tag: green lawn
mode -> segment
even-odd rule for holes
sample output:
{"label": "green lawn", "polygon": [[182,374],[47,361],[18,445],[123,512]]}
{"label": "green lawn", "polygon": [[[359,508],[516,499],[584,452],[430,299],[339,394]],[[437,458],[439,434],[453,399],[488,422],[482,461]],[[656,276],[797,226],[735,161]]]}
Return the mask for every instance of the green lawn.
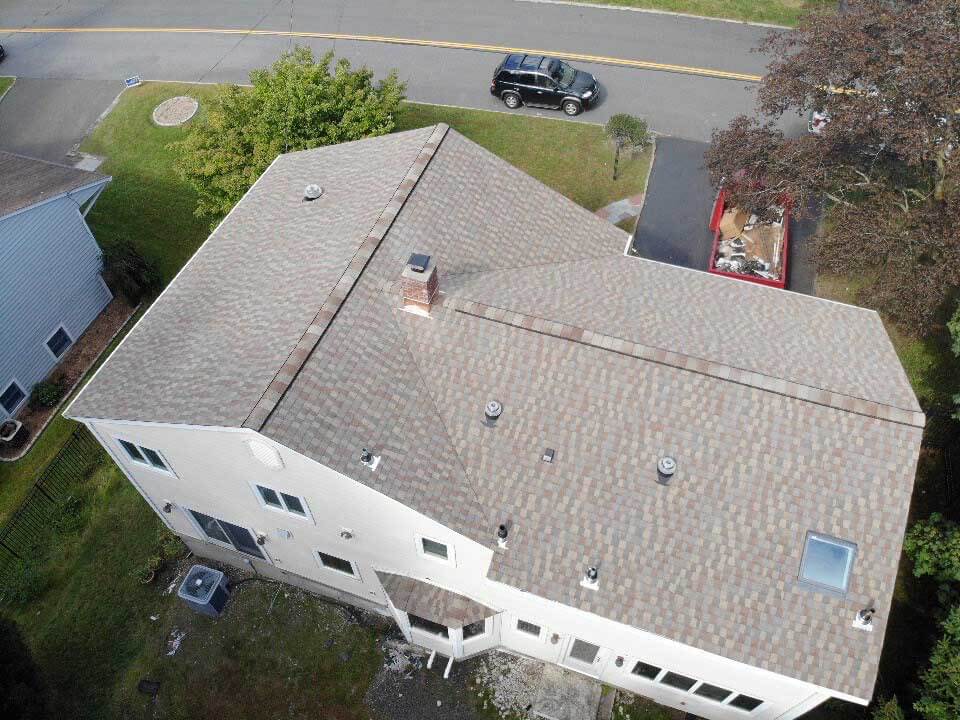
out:
{"label": "green lawn", "polygon": [[0,76],[0,99],[4,95],[9,88],[14,84],[15,77],[7,76]]}
{"label": "green lawn", "polygon": [[572,0],[578,2],[643,8],[738,20],[794,26],[801,15],[810,10],[822,9],[835,10],[837,4],[836,0]]}
{"label": "green lawn", "polygon": [[535,118],[523,115],[407,103],[398,121],[398,130],[410,129],[440,122],[445,122],[469,138],[586,208],[595,210],[612,202],[644,191],[651,153],[648,149],[626,162],[621,155],[620,176],[615,182],[612,178],[613,148],[606,141],[600,126],[554,119]]}

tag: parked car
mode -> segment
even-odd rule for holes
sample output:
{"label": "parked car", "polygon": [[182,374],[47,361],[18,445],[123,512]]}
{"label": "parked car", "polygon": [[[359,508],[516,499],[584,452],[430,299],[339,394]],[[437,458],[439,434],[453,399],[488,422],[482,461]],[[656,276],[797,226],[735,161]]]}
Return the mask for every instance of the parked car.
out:
{"label": "parked car", "polygon": [[5,56],[5,52],[3,47],[4,46],[0,45],[0,60],[3,60]]}
{"label": "parked car", "polygon": [[569,116],[574,116],[597,103],[600,89],[596,78],[589,73],[575,69],[562,60],[538,55],[509,54],[496,68],[490,88],[491,94],[500,98],[508,108],[514,109],[522,105],[560,109]]}

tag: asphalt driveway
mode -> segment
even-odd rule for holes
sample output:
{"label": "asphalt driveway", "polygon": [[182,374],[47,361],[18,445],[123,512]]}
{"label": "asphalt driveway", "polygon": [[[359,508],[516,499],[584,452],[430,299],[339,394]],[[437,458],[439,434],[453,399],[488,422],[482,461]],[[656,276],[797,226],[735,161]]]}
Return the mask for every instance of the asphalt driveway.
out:
{"label": "asphalt driveway", "polygon": [[[710,261],[713,237],[707,226],[716,193],[703,166],[703,156],[708,144],[694,141],[665,137],[658,139],[654,164],[648,184],[646,200],[635,232],[631,253],[645,258],[698,270],[706,271]],[[811,238],[816,229],[816,220],[792,222],[789,250],[787,289],[807,294],[814,294],[815,273],[812,260]]]}
{"label": "asphalt driveway", "polygon": [[67,155],[79,142],[122,89],[122,81],[43,79],[19,77],[0,103],[0,149],[54,162],[68,162]]}

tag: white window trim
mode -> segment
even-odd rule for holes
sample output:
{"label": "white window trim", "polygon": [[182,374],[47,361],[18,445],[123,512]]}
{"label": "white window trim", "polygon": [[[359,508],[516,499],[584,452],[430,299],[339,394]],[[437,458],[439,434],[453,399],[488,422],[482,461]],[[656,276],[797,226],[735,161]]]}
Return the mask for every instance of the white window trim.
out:
{"label": "white window trim", "polygon": [[[359,567],[355,561],[351,559],[342,557],[340,554],[322,549],[318,547],[313,547],[313,556],[321,571],[333,573],[338,577],[347,578],[362,583],[363,582]],[[353,570],[353,575],[338,569],[324,565],[319,554],[320,552],[333,556],[348,562]]]}
{"label": "white window trim", "polygon": [[[171,477],[179,478],[165,455],[156,449],[145,446],[124,436],[116,436],[115,439],[119,448],[121,457],[139,467],[144,467]],[[145,456],[143,452],[144,448],[148,449],[155,453],[159,456],[166,467],[162,468],[157,467],[146,460],[142,461],[132,458],[120,442],[121,440],[137,447],[141,454]]]}
{"label": "white window trim", "polygon": [[[301,521],[305,521],[311,524],[316,524],[309,506],[305,498],[297,493],[282,490],[271,484],[253,481],[248,481],[254,495],[261,507],[268,510],[282,515],[286,517],[292,517]],[[295,497],[300,501],[307,515],[300,514],[286,509],[286,504],[281,495],[281,492],[288,495]],[[277,494],[284,507],[278,508],[266,502],[259,491],[258,486],[271,490]]]}
{"label": "white window trim", "polygon": [[[229,542],[225,543],[209,536],[194,516],[192,511],[196,509],[188,506],[182,506],[189,521],[198,533],[198,538],[201,540],[231,551],[245,558],[249,558],[252,560],[259,560],[261,559],[237,549],[233,544]],[[266,545],[258,545],[259,550],[263,555],[263,559],[272,564],[274,564],[265,546]],[[255,529],[247,526],[237,524],[237,526],[247,530],[256,540],[258,533]],[[209,513],[201,511],[197,511],[210,517],[220,523],[221,519]],[[226,536],[226,531],[221,528]]]}
{"label": "white window trim", "polygon": [[23,384],[15,377],[13,377],[4,385],[0,389],[0,394],[6,391],[12,384],[16,384],[23,395],[23,399],[11,410],[8,410],[0,406],[3,411],[8,413],[11,418],[18,412],[29,399],[30,393],[25,390]]}
{"label": "white window trim", "polygon": [[[417,533],[415,536],[415,542],[418,555],[433,561],[449,565],[456,566],[456,561],[455,548],[451,543]],[[447,558],[441,558],[424,550],[423,543],[424,539],[444,545],[447,549]]]}
{"label": "white window trim", "polygon": [[[512,631],[516,634],[520,636],[531,640],[535,639],[539,641],[545,641],[546,629],[542,624],[537,624],[519,616],[514,616],[512,623]],[[520,621],[523,621],[536,626],[539,628],[539,634],[535,635],[519,628],[518,625]]]}
{"label": "white window trim", "polygon": [[[47,351],[54,360],[55,362],[59,363],[75,343],[75,339],[63,324],[59,324],[48,336],[44,342],[44,346]],[[49,343],[52,338],[62,329],[69,339],[69,343],[60,356],[57,356],[50,347]]]}

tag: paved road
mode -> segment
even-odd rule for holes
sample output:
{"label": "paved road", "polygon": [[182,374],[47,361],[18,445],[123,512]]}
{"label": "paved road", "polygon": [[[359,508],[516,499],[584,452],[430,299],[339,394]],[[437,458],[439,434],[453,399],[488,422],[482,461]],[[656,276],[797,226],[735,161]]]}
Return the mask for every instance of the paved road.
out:
{"label": "paved road", "polygon": [[[363,2],[306,2],[294,0],[163,0],[4,0],[0,28],[234,28],[286,32],[334,32],[501,45],[644,60],[749,73],[762,73],[765,59],[749,52],[767,30],[745,25],[616,10],[538,4],[513,0],[367,0]],[[396,67],[407,82],[411,100],[492,109],[504,108],[486,92],[496,55],[474,50],[309,38],[144,32],[138,33],[57,33],[0,35],[10,54],[2,72],[35,79],[83,79],[117,83],[135,73],[147,79],[244,82],[250,69],[269,64],[281,51],[300,41],[320,53],[329,49],[382,73]],[[755,87],[744,82],[586,63],[577,64],[599,76],[604,87],[605,102],[579,119],[603,123],[613,112],[628,112],[647,117],[652,128],[662,133],[707,141],[713,128],[724,125],[734,115],[752,109]],[[523,110],[556,117],[555,112]],[[800,118],[789,129],[800,129]]]}

